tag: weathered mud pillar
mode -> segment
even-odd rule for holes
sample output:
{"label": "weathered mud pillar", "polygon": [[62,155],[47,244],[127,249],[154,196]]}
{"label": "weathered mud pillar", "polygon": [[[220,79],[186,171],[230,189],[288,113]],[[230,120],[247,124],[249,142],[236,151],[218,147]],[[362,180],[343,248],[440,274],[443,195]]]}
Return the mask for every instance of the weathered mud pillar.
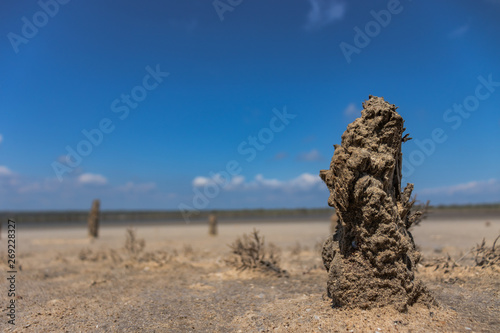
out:
{"label": "weathered mud pillar", "polygon": [[88,228],[89,236],[93,238],[97,238],[98,236],[99,223],[100,211],[100,202],[98,199],[94,199],[92,205],[88,219]]}
{"label": "weathered mud pillar", "polygon": [[209,217],[209,222],[208,220],[209,226],[209,235],[215,236],[216,234],[217,236],[217,218],[215,214],[210,214]]}
{"label": "weathered mud pillar", "polygon": [[337,214],[335,213],[331,215],[330,220],[330,232],[331,234],[335,233],[337,225],[339,220]]}
{"label": "weathered mud pillar", "polygon": [[421,257],[417,251],[412,236],[408,230],[414,221],[421,215],[417,212],[410,212],[414,202],[411,198],[413,184],[409,184],[401,192],[402,164],[401,144],[409,139],[408,134],[403,137],[404,127],[404,119],[396,112],[397,106],[388,103],[382,98],[371,96],[363,104],[362,116],[349,125],[342,136],[341,146],[335,144],[335,151],[329,169],[320,171],[320,176],[330,190],[329,205],[335,208],[339,219],[335,234],[331,235],[325,243],[323,249],[323,262],[328,272],[327,291],[335,306],[357,307],[365,309],[391,305],[404,312],[409,305],[419,302],[430,304],[435,302],[421,282],[415,279],[415,267]]}

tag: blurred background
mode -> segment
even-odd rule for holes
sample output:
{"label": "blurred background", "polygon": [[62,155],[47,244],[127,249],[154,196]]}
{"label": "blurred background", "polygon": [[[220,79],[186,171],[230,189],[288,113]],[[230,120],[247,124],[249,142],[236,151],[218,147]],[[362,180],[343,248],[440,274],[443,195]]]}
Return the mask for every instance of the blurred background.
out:
{"label": "blurred background", "polygon": [[333,152],[348,124],[361,115],[362,103],[370,93],[398,106],[412,140],[403,145],[405,181],[414,183],[418,199],[436,205],[500,203],[500,70],[499,66],[500,44],[500,1],[491,0],[442,2],[401,0],[397,1],[298,0],[283,2],[258,0],[182,1],[69,1],[43,0],[36,2],[5,0],[0,5],[0,151],[0,211],[73,210],[89,209],[91,200],[100,197],[103,210],[181,210],[315,208],[327,208],[328,190],[318,176],[320,169],[328,169]]}

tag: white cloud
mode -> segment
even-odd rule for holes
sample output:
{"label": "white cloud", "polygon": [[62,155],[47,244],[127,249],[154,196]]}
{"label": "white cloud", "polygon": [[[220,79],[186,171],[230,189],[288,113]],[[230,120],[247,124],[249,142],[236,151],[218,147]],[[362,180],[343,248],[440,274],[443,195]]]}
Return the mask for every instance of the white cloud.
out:
{"label": "white cloud", "polygon": [[57,159],[57,161],[63,164],[67,164],[68,162],[67,155],[60,155]]}
{"label": "white cloud", "polygon": [[276,179],[265,179],[263,175],[261,174],[257,174],[255,177],[254,185],[255,184],[256,184],[260,187],[277,188],[282,187],[284,183]]}
{"label": "white cloud", "polygon": [[489,194],[500,193],[500,180],[495,179],[491,179],[486,181],[473,181],[471,182],[458,184],[450,186],[422,189],[418,194],[425,195],[446,195],[450,196],[457,195]]}
{"label": "white cloud", "polygon": [[100,185],[104,185],[107,184],[108,180],[103,176],[99,174],[86,173],[82,173],[84,174],[79,175],[77,179],[80,184]]}
{"label": "white cloud", "polygon": [[287,158],[288,154],[285,152],[280,152],[278,153],[274,156],[275,161],[276,160],[282,160],[286,158]]}
{"label": "white cloud", "polygon": [[336,21],[340,20],[344,17],[346,6],[343,1],[335,0],[308,0],[311,6],[310,10],[307,16],[307,21],[305,27],[308,31],[320,29]]}
{"label": "white cloud", "polygon": [[322,181],[319,176],[320,175],[313,175],[308,173],[304,173],[299,176],[291,180],[289,183],[291,187],[302,189],[308,189],[322,183]]}
{"label": "white cloud", "polygon": [[18,193],[23,194],[35,193],[44,190],[41,183],[39,182],[33,182],[35,183],[30,183],[23,185],[18,188]]}
{"label": "white cloud", "polygon": [[309,173],[304,173],[296,177],[288,180],[267,179],[261,174],[256,175],[253,181],[245,183],[241,187],[242,190],[276,190],[286,192],[308,191],[317,188],[322,185],[322,181],[318,175],[314,175]]}
{"label": "white cloud", "polygon": [[343,112],[345,116],[350,117],[356,116],[360,116],[360,114],[361,110],[358,109],[354,103],[350,103],[344,110]]}
{"label": "white cloud", "polygon": [[9,176],[13,174],[13,173],[10,169],[5,166],[0,166],[0,176]]}
{"label": "white cloud", "polygon": [[62,182],[55,177],[35,178],[13,172],[5,166],[0,166],[0,210],[53,209],[88,209],[89,199],[98,198],[109,207],[118,209],[129,208],[149,208],[168,207],[172,209],[176,208],[176,199],[178,202],[178,194],[158,189],[154,182],[137,183],[132,181],[119,185],[112,185],[104,175],[89,173],[83,173],[66,177]]}
{"label": "white cloud", "polygon": [[201,176],[194,178],[192,184],[196,187],[204,187],[204,186],[217,184],[227,191],[248,191],[271,190],[276,190],[288,192],[303,191],[307,191],[319,186],[322,182],[319,176],[307,173],[304,173],[296,177],[288,180],[280,180],[273,178],[266,178],[261,174],[256,175],[253,180],[246,182],[244,176],[234,176],[225,186],[221,186],[220,184],[224,184],[224,180],[217,174],[213,178],[201,177]]}
{"label": "white cloud", "polygon": [[0,134],[0,145],[3,141],[3,136],[4,135]]}
{"label": "white cloud", "polygon": [[206,185],[212,182],[213,182],[213,180],[209,178],[201,176],[200,176],[193,178],[192,185],[194,187],[201,187]]}
{"label": "white cloud", "polygon": [[148,192],[156,188],[156,184],[153,182],[141,183],[127,182],[126,184],[121,186],[117,187],[118,191],[125,192]]}
{"label": "white cloud", "polygon": [[298,160],[303,161],[319,161],[323,159],[323,157],[318,150],[314,149],[309,152],[299,154],[298,156]]}
{"label": "white cloud", "polygon": [[0,166],[0,187],[8,193],[15,197],[15,193],[23,195],[26,194],[43,193],[47,194],[48,193],[57,191],[62,188],[61,183],[55,178],[47,178],[40,180],[33,180],[26,177],[13,172],[4,166]]}
{"label": "white cloud", "polygon": [[470,27],[470,26],[468,23],[457,28],[448,34],[448,37],[453,39],[458,38],[462,36],[469,31]]}
{"label": "white cloud", "polygon": [[244,183],[244,176],[234,176],[230,179],[225,179],[222,175],[217,173],[211,178],[200,176],[195,177],[192,182],[192,187],[202,187],[212,185],[216,185],[222,187],[226,189],[232,189],[235,187],[239,186]]}
{"label": "white cloud", "polygon": [[234,186],[238,186],[243,184],[245,179],[243,176],[234,176],[231,182],[232,185]]}

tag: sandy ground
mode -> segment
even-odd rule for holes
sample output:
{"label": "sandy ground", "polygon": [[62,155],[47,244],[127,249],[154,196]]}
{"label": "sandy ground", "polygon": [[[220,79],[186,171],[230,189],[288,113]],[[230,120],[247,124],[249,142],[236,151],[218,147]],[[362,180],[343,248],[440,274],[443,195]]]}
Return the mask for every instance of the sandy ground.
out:
{"label": "sandy ground", "polygon": [[[127,226],[103,226],[96,241],[88,240],[85,228],[17,229],[17,259],[20,266],[16,278],[16,326],[7,323],[7,254],[5,230],[0,241],[0,259],[3,275],[0,285],[0,300],[2,307],[0,331],[7,332],[495,332],[500,332],[500,271],[498,267],[488,268],[468,267],[473,262],[467,255],[455,269],[430,264],[434,258],[444,258],[448,254],[456,261],[484,238],[490,246],[500,231],[500,216],[454,220],[444,219],[428,219],[413,231],[425,259],[418,269],[418,275],[434,294],[441,306],[434,308],[415,306],[406,313],[399,313],[389,307],[367,311],[335,309],[325,295],[327,274],[322,265],[319,249],[329,231],[329,221],[308,221],[288,223],[268,221],[240,224],[220,224],[218,237],[209,237],[207,225],[135,226],[137,238],[145,240],[145,250],[134,254],[124,249]],[[231,251],[227,245],[243,234],[252,232],[253,228],[258,229],[268,242],[275,244],[281,252],[281,268],[287,270],[289,277],[279,277],[261,272],[239,271],[225,263]]]}

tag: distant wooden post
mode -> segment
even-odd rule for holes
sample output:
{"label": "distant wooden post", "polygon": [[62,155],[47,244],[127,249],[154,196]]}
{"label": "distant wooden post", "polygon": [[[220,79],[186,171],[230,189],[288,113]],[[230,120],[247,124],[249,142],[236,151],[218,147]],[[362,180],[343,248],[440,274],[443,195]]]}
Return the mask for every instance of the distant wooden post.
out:
{"label": "distant wooden post", "polygon": [[337,224],[338,224],[339,219],[336,213],[335,213],[331,215],[330,220],[331,218],[330,229],[330,233],[335,233]]}
{"label": "distant wooden post", "polygon": [[89,214],[88,221],[88,228],[89,236],[93,238],[97,238],[98,236],[99,223],[100,207],[100,200],[96,199],[94,201],[93,199],[92,207]]}
{"label": "distant wooden post", "polygon": [[217,218],[215,214],[210,214],[209,217],[209,235],[215,236],[216,234],[217,236]]}

